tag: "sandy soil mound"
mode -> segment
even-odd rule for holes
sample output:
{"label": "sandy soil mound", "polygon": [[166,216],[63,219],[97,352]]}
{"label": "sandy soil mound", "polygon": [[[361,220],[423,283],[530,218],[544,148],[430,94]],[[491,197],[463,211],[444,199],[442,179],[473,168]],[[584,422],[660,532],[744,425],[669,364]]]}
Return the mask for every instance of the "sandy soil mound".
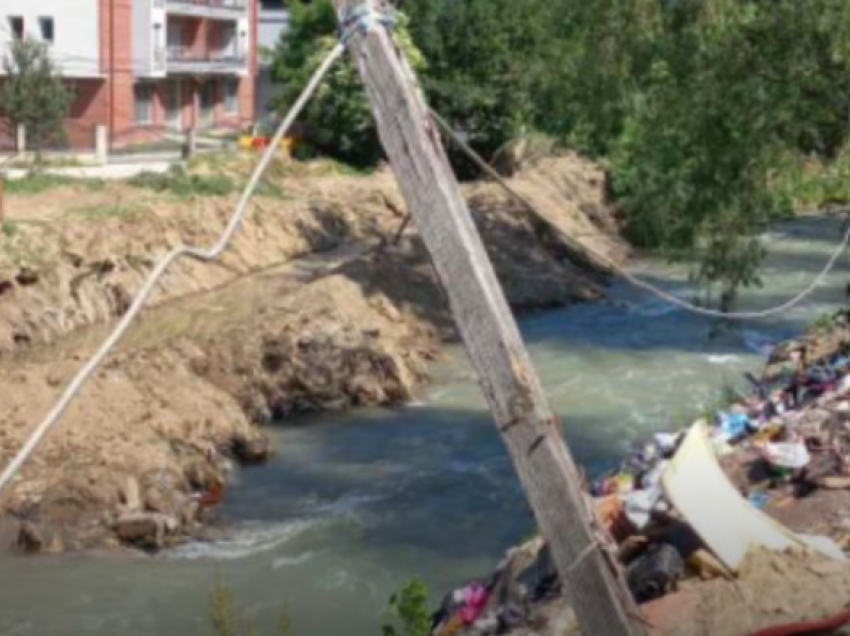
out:
{"label": "sandy soil mound", "polygon": [[[181,241],[197,245],[212,245],[235,205],[235,197],[182,199],[119,183],[93,187],[82,186],[53,189],[36,195],[7,197],[7,214],[12,230],[0,233],[0,355],[42,343],[51,343],[77,329],[119,317],[158,258]],[[617,234],[613,214],[605,199],[604,173],[590,164],[571,155],[543,161],[535,169],[517,176],[514,184],[540,206],[541,216],[531,214],[494,184],[477,184],[466,188],[477,221],[496,261],[517,268],[517,276],[506,281],[509,293],[518,306],[553,305],[598,293],[598,274],[561,237],[568,233],[610,257],[623,258],[627,251]],[[150,305],[219,287],[241,276],[307,256],[359,242],[374,243],[389,240],[399,231],[405,209],[391,173],[383,171],[371,176],[329,176],[306,179],[282,179],[277,198],[258,196],[231,247],[215,265],[184,260],[168,275]]]}
{"label": "sandy soil mound", "polygon": [[[803,622],[822,621],[846,610],[850,593],[850,567],[807,552],[794,551],[781,553],[761,549],[750,552],[742,565],[738,580],[732,581],[718,580],[688,584],[678,593],[644,607],[644,611],[653,627],[652,636],[745,636],[772,628]],[[780,633],[803,633],[800,629]]]}

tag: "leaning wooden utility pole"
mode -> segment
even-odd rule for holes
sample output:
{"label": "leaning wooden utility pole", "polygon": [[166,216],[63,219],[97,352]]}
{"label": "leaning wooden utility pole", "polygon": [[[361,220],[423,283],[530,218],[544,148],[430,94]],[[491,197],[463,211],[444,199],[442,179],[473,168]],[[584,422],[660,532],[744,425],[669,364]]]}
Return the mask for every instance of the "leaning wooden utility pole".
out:
{"label": "leaning wooden utility pole", "polygon": [[567,448],[557,420],[549,406],[503,292],[448,161],[442,143],[411,68],[383,24],[387,4],[374,0],[334,0],[353,60],[364,83],[381,138],[409,210],[415,220],[448,297],[454,318],[477,374],[500,433],[508,449],[543,536],[551,550],[567,596],[586,636],[638,636],[647,633],[617,568],[607,556],[594,524],[578,471]]}

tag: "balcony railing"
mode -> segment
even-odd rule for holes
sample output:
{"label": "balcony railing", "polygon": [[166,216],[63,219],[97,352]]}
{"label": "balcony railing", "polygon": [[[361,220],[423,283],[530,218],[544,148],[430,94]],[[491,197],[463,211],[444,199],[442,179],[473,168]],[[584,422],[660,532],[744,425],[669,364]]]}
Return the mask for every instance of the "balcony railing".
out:
{"label": "balcony railing", "polygon": [[227,15],[231,15],[245,12],[249,5],[247,0],[167,0],[167,9],[173,12],[189,15],[206,16]]}
{"label": "balcony railing", "polygon": [[213,51],[200,53],[183,46],[170,46],[167,52],[168,70],[173,72],[202,73],[233,73],[246,70],[248,65],[248,55],[233,50]]}

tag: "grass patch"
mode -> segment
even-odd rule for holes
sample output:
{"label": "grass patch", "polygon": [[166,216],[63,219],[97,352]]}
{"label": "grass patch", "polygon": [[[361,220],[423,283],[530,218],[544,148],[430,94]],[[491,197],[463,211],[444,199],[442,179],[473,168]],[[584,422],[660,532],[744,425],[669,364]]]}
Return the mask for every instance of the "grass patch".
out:
{"label": "grass patch", "polygon": [[820,315],[815,318],[808,323],[806,331],[809,332],[829,332],[835,327],[835,317],[833,313],[826,312]]}
{"label": "grass patch", "polygon": [[3,236],[9,239],[13,238],[19,233],[20,229],[18,224],[12,221],[5,221],[0,225],[0,230]]}
{"label": "grass patch", "polygon": [[31,267],[38,268],[43,264],[45,256],[43,250],[39,250],[27,240],[27,235],[22,232],[21,223],[6,221],[0,228],[0,262],[11,264],[16,267]]}
{"label": "grass patch", "polygon": [[[128,180],[129,185],[184,199],[203,197],[224,197],[241,191],[247,184],[259,159],[259,155],[240,153],[212,153],[194,156],[186,166],[173,166],[165,173],[143,173]],[[259,183],[255,194],[260,197],[282,200],[289,200],[293,197],[284,190],[283,181],[288,177],[303,178],[343,175],[348,176],[370,174],[341,163],[325,159],[306,162],[294,161],[276,158],[270,165],[264,177]]]}
{"label": "grass patch", "polygon": [[155,173],[145,172],[127,181],[133,187],[148,189],[160,193],[167,193],[185,199],[199,197],[207,197],[226,196],[232,193],[235,188],[233,181],[225,175],[201,175],[188,173],[183,167],[174,166],[165,173]]}
{"label": "grass patch", "polygon": [[32,172],[20,179],[14,179],[6,180],[4,184],[5,192],[10,195],[36,195],[52,189],[66,187],[81,186],[91,190],[102,190],[105,184],[101,179],[77,179],[64,176],[41,172]]}
{"label": "grass patch", "polygon": [[291,194],[286,193],[280,185],[263,179],[258,185],[255,194],[260,197],[277,199],[280,200],[290,200],[293,198]]}
{"label": "grass patch", "polygon": [[147,211],[141,206],[119,202],[98,204],[74,209],[72,212],[81,216],[88,221],[101,221],[115,218],[122,219],[133,219],[137,218]]}
{"label": "grass patch", "polygon": [[[258,636],[259,632],[253,624],[245,618],[232,592],[221,580],[221,576],[217,574],[213,589],[209,598],[209,616],[214,636]],[[283,606],[276,631],[277,636],[294,636],[295,633],[292,620],[287,610]]]}

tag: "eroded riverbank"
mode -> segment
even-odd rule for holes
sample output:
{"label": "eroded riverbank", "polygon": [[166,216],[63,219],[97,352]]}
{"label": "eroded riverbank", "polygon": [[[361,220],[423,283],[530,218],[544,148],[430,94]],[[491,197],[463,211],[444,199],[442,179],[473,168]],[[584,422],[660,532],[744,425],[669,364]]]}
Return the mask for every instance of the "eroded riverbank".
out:
{"label": "eroded riverbank", "polygon": [[[402,232],[404,212],[390,174],[382,173],[367,177],[321,177],[281,182],[287,198],[260,199],[233,248],[218,265],[183,264],[168,276],[151,309],[89,386],[10,491],[2,525],[8,543],[16,538],[26,550],[55,552],[125,545],[153,549],[177,544],[196,534],[218,503],[233,463],[263,459],[269,451],[264,432],[255,425],[305,414],[409,402],[427,379],[429,367],[454,336],[444,301],[414,228]],[[79,188],[12,199],[8,208],[17,233],[4,239],[0,270],[4,292],[0,298],[0,452],[9,458],[106,330],[106,324],[126,309],[128,299],[161,252],[183,236],[201,244],[210,241],[232,200],[181,201],[140,193],[131,214],[91,215],[112,200],[134,195],[124,184],[87,190]],[[465,191],[512,305],[519,310],[547,308],[601,297],[605,273],[577,258],[562,237],[569,231],[609,257],[624,258],[626,251],[605,198],[605,175],[591,165],[571,156],[545,161],[515,181],[540,204],[543,215],[532,215],[491,185],[470,185]],[[55,209],[55,198],[77,201],[68,213]]]}

